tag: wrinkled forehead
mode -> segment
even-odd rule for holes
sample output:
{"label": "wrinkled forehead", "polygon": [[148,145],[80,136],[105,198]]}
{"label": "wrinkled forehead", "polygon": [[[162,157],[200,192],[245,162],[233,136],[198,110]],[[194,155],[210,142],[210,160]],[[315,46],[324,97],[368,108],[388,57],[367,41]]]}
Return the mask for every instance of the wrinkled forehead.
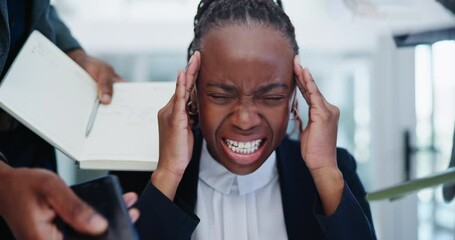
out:
{"label": "wrinkled forehead", "polygon": [[287,39],[283,36],[281,32],[270,27],[260,25],[255,26],[234,25],[215,29],[208,33],[201,42],[201,71],[202,79],[213,81],[225,81],[232,82],[243,85],[261,85],[265,83],[278,82],[283,82],[293,87],[293,65],[294,53]]}
{"label": "wrinkled forehead", "polygon": [[253,23],[239,23],[225,24],[212,28],[201,40],[201,52],[204,52],[216,50],[220,54],[244,55],[259,54],[266,54],[272,51],[279,51],[285,54],[289,57],[293,58],[294,56],[293,48],[290,42],[282,32],[274,27],[259,23],[251,22]]}

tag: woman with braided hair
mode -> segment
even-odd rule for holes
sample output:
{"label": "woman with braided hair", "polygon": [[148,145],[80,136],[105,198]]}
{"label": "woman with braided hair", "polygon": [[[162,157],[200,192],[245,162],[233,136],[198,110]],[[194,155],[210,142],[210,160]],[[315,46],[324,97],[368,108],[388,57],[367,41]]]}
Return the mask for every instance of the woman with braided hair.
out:
{"label": "woman with braided hair", "polygon": [[[201,2],[194,22],[194,38],[189,49],[189,60],[186,70],[178,72],[175,94],[158,114],[160,143],[159,163],[138,203],[141,214],[137,227],[143,239],[359,239],[376,239],[369,206],[365,199],[365,191],[356,173],[356,162],[346,150],[336,147],[339,110],[325,99],[319,90],[309,71],[301,66],[293,26],[281,6],[281,0],[277,3],[270,0],[214,0]],[[285,135],[289,119],[298,119],[296,108],[296,95],[300,91],[309,106],[309,122],[305,125],[300,121],[300,141],[292,141]]]}

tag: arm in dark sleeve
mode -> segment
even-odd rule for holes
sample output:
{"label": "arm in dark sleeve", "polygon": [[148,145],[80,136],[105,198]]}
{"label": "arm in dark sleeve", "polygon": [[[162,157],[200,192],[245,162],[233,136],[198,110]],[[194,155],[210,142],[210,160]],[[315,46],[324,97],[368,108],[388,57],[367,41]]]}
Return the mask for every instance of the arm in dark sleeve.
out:
{"label": "arm in dark sleeve", "polygon": [[62,51],[67,52],[72,50],[81,48],[81,47],[77,40],[72,36],[70,31],[64,23],[62,22],[53,6],[49,6],[49,7],[47,11],[46,16],[51,26],[54,33],[54,41],[53,41]]}
{"label": "arm in dark sleeve", "polygon": [[148,183],[136,205],[140,212],[140,217],[135,224],[141,239],[151,239],[166,240],[170,239],[174,240],[189,240],[199,221],[198,217],[183,205],[179,205],[179,206],[168,198],[150,183]]}
{"label": "arm in dark sleeve", "polygon": [[0,161],[2,161],[6,163],[8,163],[8,161],[6,157],[4,156],[2,152],[0,152]]}
{"label": "arm in dark sleeve", "polygon": [[327,239],[357,239],[361,240],[376,239],[375,233],[372,221],[371,213],[369,205],[365,198],[366,193],[360,180],[356,172],[356,164],[354,159],[346,150],[338,149],[337,155],[338,161],[338,165],[343,174],[345,181],[345,185],[341,201],[336,210],[332,215],[326,217],[323,213],[320,200],[316,201],[315,212],[316,218],[320,225]]}
{"label": "arm in dark sleeve", "polygon": [[346,183],[343,193],[342,199],[334,214],[328,216],[324,216],[320,201],[316,201],[315,212],[316,218],[320,225],[324,233],[326,239],[332,240],[335,239],[364,240],[376,239],[373,226],[363,211],[363,210]]}

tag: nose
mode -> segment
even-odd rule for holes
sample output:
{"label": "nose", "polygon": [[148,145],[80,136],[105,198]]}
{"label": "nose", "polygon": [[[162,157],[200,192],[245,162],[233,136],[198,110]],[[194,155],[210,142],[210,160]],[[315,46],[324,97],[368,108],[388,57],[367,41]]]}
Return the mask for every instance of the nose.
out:
{"label": "nose", "polygon": [[251,130],[260,125],[262,120],[261,116],[253,105],[254,104],[243,103],[239,103],[236,107],[232,116],[232,122],[235,128],[240,129],[238,130],[246,131]]}

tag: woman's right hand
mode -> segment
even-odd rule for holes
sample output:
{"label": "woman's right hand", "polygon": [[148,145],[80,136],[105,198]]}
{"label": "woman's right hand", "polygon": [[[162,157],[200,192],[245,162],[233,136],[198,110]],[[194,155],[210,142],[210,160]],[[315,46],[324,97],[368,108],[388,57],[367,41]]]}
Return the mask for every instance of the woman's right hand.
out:
{"label": "woman's right hand", "polygon": [[200,54],[197,50],[190,59],[185,72],[179,71],[177,81],[175,92],[170,101],[158,112],[159,136],[159,160],[157,168],[151,176],[151,183],[170,199],[173,200],[178,186],[185,170],[191,159],[194,142],[193,137],[192,128],[187,108],[187,104],[192,90],[195,84],[199,70],[201,59]]}

